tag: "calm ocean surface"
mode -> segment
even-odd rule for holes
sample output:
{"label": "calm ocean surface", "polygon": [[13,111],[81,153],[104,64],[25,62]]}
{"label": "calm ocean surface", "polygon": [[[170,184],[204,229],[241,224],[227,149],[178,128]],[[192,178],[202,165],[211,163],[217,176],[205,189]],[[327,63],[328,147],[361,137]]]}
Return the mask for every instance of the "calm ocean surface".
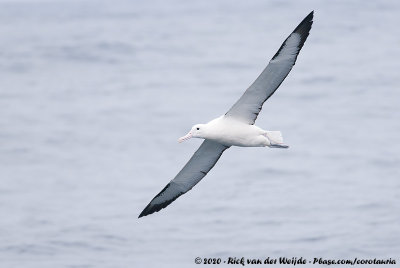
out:
{"label": "calm ocean surface", "polygon": [[[400,1],[246,1],[119,1],[8,1],[0,0],[0,267],[10,268],[101,267],[200,267],[193,262],[196,257],[226,258],[231,257],[260,258],[299,257],[308,258],[391,258],[400,263],[400,95]],[[178,144],[177,138],[187,133],[193,124],[206,122],[225,113],[259,74],[287,36],[311,10],[315,10],[314,26],[293,70],[274,96],[266,102],[256,124],[265,129],[281,130],[290,150],[259,148],[232,148],[226,151],[212,171],[191,191],[160,212],[140,219],[138,215],[153,197],[176,175],[200,144],[200,139]]]}

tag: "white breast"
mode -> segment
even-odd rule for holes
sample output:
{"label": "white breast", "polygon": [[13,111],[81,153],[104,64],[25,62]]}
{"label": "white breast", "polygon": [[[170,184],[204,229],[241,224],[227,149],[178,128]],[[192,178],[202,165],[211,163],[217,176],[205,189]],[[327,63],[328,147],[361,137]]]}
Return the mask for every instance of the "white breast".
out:
{"label": "white breast", "polygon": [[207,139],[213,140],[228,146],[235,145],[233,146],[252,147],[263,147],[269,144],[269,140],[262,134],[265,134],[265,131],[258,127],[253,125],[250,125],[228,117],[229,118],[222,116],[218,118],[211,121],[207,124]]}

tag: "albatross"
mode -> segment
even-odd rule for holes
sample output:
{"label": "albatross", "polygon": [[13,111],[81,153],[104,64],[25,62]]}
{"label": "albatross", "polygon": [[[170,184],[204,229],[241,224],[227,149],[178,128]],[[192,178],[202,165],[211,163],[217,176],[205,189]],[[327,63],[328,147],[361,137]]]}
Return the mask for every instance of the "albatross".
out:
{"label": "albatross", "polygon": [[256,119],[261,110],[264,103],[278,88],[287,76],[295,64],[297,57],[309,34],[313,21],[313,11],[307,15],[295,29],[286,39],[272,58],[267,66],[254,82],[228,111],[225,115],[219,117],[205,124],[195,124],[188,133],[177,141],[182,142],[192,138],[200,138],[204,140],[198,149],[178,174],[151,201],[140,214],[139,218],[159,211],[166,207],[179,197],[193,188],[214,166],[225,150],[232,146],[251,147],[288,148],[283,142],[282,136],[280,131],[267,131],[254,125]]}

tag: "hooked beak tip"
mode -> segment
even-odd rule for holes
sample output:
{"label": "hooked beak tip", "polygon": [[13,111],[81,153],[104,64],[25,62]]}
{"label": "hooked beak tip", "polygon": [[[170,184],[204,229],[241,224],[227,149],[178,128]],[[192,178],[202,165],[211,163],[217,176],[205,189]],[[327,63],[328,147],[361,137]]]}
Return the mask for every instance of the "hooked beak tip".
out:
{"label": "hooked beak tip", "polygon": [[180,143],[184,142],[184,141],[189,139],[193,137],[192,136],[191,133],[188,133],[188,134],[178,139],[179,144]]}

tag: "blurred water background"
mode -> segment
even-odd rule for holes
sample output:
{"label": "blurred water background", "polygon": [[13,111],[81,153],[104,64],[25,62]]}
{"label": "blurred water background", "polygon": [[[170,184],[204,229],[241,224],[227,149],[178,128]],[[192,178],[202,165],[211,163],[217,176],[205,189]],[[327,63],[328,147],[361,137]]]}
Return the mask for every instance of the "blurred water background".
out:
{"label": "blurred water background", "polygon": [[[260,258],[285,256],[339,258],[396,258],[400,263],[400,144],[398,140],[400,131],[400,55],[400,3],[396,1],[185,1],[181,0],[155,1],[82,1],[0,0],[0,267],[195,267],[194,257],[237,257]],[[232,148],[226,151],[213,170],[191,191],[160,212],[137,220],[139,213],[183,166],[202,141],[196,139],[179,145],[176,139],[185,134],[193,124],[206,122],[226,112],[259,74],[287,36],[311,10],[315,10],[314,26],[293,70],[277,92],[266,104],[256,124],[265,129],[282,131],[289,150],[261,148]]]}

